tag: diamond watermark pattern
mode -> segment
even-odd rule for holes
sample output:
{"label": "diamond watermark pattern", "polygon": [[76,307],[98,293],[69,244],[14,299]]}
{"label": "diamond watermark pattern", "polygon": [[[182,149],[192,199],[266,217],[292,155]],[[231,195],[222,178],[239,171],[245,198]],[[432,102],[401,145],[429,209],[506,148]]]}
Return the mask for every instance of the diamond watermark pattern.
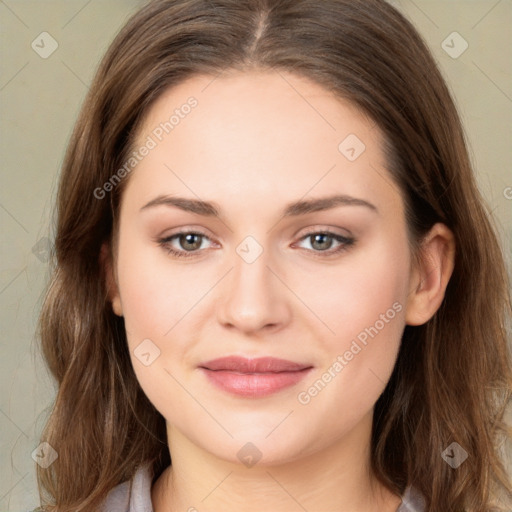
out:
{"label": "diamond watermark pattern", "polygon": [[440,454],[445,461],[445,462],[455,469],[459,467],[468,457],[468,453],[457,443],[453,442]]}
{"label": "diamond watermark pattern", "polygon": [[365,151],[366,147],[364,143],[354,134],[350,134],[339,144],[338,148],[341,154],[346,157],[349,161],[353,162]]}
{"label": "diamond watermark pattern", "polygon": [[50,444],[46,442],[42,442],[31,454],[32,459],[40,466],[44,469],[48,468],[58,457],[58,453]]}
{"label": "diamond watermark pattern", "polygon": [[161,352],[157,345],[149,339],[144,339],[134,350],[134,354],[141,363],[145,366],[149,366],[160,356]]}
{"label": "diamond watermark pattern", "polygon": [[263,247],[257,242],[255,238],[251,236],[248,236],[237,246],[236,251],[238,255],[247,263],[250,264],[254,262],[261,255],[263,251]]}
{"label": "diamond watermark pattern", "polygon": [[441,44],[442,49],[453,59],[457,59],[466,51],[469,46],[468,42],[457,32],[455,31],[450,34],[447,37]]}
{"label": "diamond watermark pattern", "polygon": [[46,237],[42,237],[32,248],[32,252],[41,262],[45,263],[48,261],[51,247],[50,240]]}
{"label": "diamond watermark pattern", "polygon": [[237,452],[237,456],[244,465],[249,468],[253,467],[262,457],[262,453],[252,442],[248,442]]}
{"label": "diamond watermark pattern", "polygon": [[47,32],[45,31],[41,33],[32,41],[31,46],[32,48],[41,58],[46,59],[50,57],[57,49],[59,45],[55,39]]}

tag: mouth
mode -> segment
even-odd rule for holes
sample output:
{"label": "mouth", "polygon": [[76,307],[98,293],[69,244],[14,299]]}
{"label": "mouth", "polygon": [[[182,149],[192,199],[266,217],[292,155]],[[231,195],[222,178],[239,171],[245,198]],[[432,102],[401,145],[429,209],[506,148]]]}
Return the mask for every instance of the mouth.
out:
{"label": "mouth", "polygon": [[313,369],[312,365],[298,363],[291,361],[269,357],[251,359],[235,356],[230,356],[213,360],[201,364],[199,368],[213,385],[224,391],[234,395],[253,398],[268,396],[298,383]]}

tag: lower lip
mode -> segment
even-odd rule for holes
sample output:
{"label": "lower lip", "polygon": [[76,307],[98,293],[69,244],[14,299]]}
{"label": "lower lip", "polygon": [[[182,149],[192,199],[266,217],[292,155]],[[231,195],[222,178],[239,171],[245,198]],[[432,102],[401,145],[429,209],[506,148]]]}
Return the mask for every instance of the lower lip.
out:
{"label": "lower lip", "polygon": [[312,368],[296,371],[273,373],[246,374],[229,371],[218,370],[214,371],[205,368],[201,368],[209,380],[219,388],[232,394],[245,397],[250,397],[255,398],[267,396],[294,385],[301,381],[309,373]]}

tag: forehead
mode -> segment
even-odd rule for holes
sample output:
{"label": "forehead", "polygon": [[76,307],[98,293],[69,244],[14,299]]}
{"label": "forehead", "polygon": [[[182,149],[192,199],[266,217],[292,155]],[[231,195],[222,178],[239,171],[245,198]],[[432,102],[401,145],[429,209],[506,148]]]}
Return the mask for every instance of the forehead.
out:
{"label": "forehead", "polygon": [[234,72],[217,76],[195,76],[164,92],[148,111],[137,138],[136,149],[151,138],[155,145],[137,165],[130,179],[139,194],[149,195],[156,193],[186,192],[190,195],[237,195],[244,199],[273,196],[294,199],[305,195],[338,192],[357,195],[379,191],[383,180],[390,185],[382,150],[382,136],[377,126],[352,104],[307,79],[289,72]]}
{"label": "forehead", "polygon": [[[372,138],[379,137],[374,123],[369,119],[354,105],[306,78],[283,71],[264,71],[241,72],[231,71],[217,77],[198,75],[165,91],[147,113],[141,134],[150,133],[180,112],[190,98],[194,98],[198,104],[190,113],[174,117],[172,129],[167,138],[182,141],[192,124],[194,133],[203,138],[203,144],[197,147],[196,153],[208,149],[207,143],[232,142],[241,148],[250,149],[256,141],[268,142],[267,147],[273,148],[280,142],[286,141],[290,149],[304,153],[321,141],[337,153],[340,138],[349,134],[357,134],[360,139],[368,139],[373,130]],[[258,154],[265,155],[265,146],[260,146]]]}

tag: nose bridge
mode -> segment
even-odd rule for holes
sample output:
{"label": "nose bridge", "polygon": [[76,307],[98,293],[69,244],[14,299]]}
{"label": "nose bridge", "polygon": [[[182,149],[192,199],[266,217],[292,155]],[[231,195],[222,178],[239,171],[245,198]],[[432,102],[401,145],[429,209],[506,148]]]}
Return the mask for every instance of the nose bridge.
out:
{"label": "nose bridge", "polygon": [[285,291],[283,286],[272,272],[271,251],[261,243],[253,236],[247,236],[236,248],[233,257],[233,269],[223,287],[218,313],[219,319],[222,323],[231,325],[245,331],[253,331],[270,325],[275,326],[286,322],[288,313]]}
{"label": "nose bridge", "polygon": [[243,292],[244,287],[248,289],[256,287],[252,293],[259,292],[270,293],[268,287],[272,285],[269,282],[269,274],[271,274],[268,267],[271,265],[270,257],[271,252],[266,241],[258,242],[254,236],[248,236],[235,248],[236,255],[234,258],[234,270],[232,279],[237,283],[237,287]]}

